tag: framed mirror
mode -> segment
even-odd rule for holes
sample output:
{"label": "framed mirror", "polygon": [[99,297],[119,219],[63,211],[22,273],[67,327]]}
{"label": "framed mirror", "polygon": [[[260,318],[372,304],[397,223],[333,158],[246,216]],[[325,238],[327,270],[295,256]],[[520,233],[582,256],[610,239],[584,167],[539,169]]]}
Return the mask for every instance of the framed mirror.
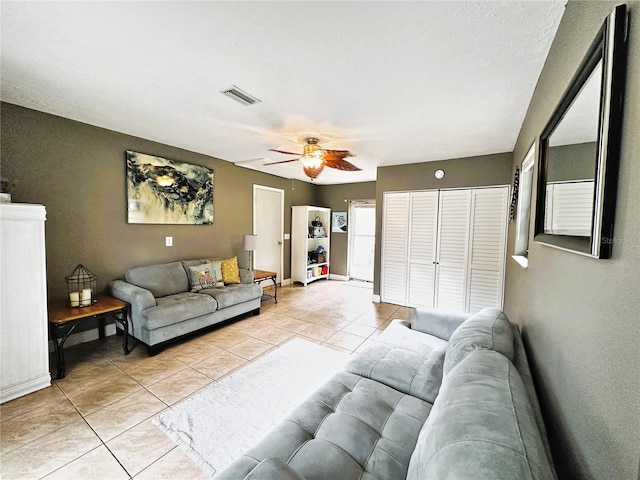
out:
{"label": "framed mirror", "polygon": [[626,64],[626,30],[627,24],[626,5],[620,5],[607,17],[552,116],[541,135],[539,153],[539,170],[534,240],[544,244],[596,258],[609,258],[611,254],[620,145],[622,110]]}

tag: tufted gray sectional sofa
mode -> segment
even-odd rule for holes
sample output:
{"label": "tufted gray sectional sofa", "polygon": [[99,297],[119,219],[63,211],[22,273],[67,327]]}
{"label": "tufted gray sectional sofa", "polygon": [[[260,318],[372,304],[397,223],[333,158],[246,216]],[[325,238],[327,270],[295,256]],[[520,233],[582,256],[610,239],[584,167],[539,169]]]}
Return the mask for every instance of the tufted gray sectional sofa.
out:
{"label": "tufted gray sectional sofa", "polygon": [[258,314],[260,310],[262,291],[260,286],[254,284],[252,271],[239,269],[241,284],[227,285],[223,288],[211,288],[202,290],[196,293],[192,293],[188,272],[190,267],[206,263],[208,259],[199,259],[152,265],[130,269],[125,273],[124,280],[113,280],[109,285],[112,296],[130,304],[129,315],[129,333],[135,338],[146,344],[150,355],[158,353],[166,342],[201,329],[249,312]]}
{"label": "tufted gray sectional sofa", "polygon": [[260,442],[214,478],[223,480],[240,479],[319,480],[340,479],[387,480],[410,479],[556,479],[556,475],[519,330],[499,309],[486,309],[474,315],[423,310],[417,310],[411,323],[396,320],[366,349],[351,360],[346,367],[301,404]]}

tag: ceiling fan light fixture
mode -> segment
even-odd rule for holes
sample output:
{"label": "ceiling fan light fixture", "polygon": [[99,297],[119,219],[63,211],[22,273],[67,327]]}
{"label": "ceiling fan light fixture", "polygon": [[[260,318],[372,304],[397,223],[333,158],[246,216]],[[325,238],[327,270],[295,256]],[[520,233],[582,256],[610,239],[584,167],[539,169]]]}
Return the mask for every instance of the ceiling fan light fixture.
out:
{"label": "ceiling fan light fixture", "polygon": [[307,143],[303,149],[304,153],[300,159],[303,166],[309,169],[318,169],[323,163],[324,158],[323,153],[321,147],[317,143],[318,140],[315,138],[307,138]]}
{"label": "ceiling fan light fixture", "polygon": [[300,159],[303,166],[307,168],[316,169],[320,167],[323,163],[323,159],[322,152],[318,150],[310,153],[305,153]]}
{"label": "ceiling fan light fixture", "polygon": [[[357,171],[362,170],[344,159],[344,158],[354,156],[349,150],[328,150],[322,149],[318,143],[318,138],[310,137],[305,139],[307,143],[303,148],[303,154],[298,158],[265,164],[270,165],[293,162],[299,160],[301,163],[305,174],[313,181],[323,170],[326,167],[344,171]],[[300,155],[296,153],[282,150],[270,149],[272,151],[289,155]]]}
{"label": "ceiling fan light fixture", "polygon": [[319,152],[321,149],[320,145],[317,144],[318,140],[315,138],[307,138],[307,143],[303,148],[304,155],[311,155],[315,153],[315,152]]}

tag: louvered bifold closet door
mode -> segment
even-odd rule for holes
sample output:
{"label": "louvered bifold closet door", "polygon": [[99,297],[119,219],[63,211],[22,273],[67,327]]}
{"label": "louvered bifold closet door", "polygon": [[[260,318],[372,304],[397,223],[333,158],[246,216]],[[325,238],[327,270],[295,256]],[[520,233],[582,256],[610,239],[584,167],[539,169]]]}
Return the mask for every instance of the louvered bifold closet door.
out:
{"label": "louvered bifold closet door", "polygon": [[407,266],[408,228],[410,197],[410,193],[385,193],[383,203],[383,227],[381,271],[381,301],[391,303],[405,305],[407,296]]}
{"label": "louvered bifold closet door", "polygon": [[434,294],[437,233],[438,199],[438,191],[429,191],[427,192],[415,192],[411,194],[409,229],[408,278],[408,294],[407,305],[414,307],[421,306],[434,307]]}
{"label": "louvered bifold closet door", "polygon": [[435,307],[466,311],[466,286],[469,246],[469,236],[471,201],[471,190],[440,191],[439,220],[439,230],[437,252],[435,302]]}
{"label": "louvered bifold closet door", "polygon": [[547,195],[545,213],[545,233],[578,236],[591,236],[594,196],[594,182],[593,180],[559,183],[552,183],[547,185]]}
{"label": "louvered bifold closet door", "polygon": [[507,219],[508,187],[499,187],[495,188],[477,189],[472,192],[472,218],[470,236],[470,269],[468,277],[467,298],[468,312],[475,313],[486,307],[493,307],[502,308],[503,298]]}

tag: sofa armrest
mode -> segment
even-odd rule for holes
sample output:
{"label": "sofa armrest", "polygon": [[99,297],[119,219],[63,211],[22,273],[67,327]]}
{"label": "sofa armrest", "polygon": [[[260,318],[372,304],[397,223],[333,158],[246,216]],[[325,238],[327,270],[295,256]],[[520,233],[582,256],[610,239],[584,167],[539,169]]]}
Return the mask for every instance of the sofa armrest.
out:
{"label": "sofa armrest", "polygon": [[254,280],[254,275],[252,270],[244,269],[239,269],[240,277],[242,284],[253,284]]}
{"label": "sofa armrest", "polygon": [[121,280],[116,280],[109,283],[109,288],[112,296],[130,304],[131,308],[130,315],[132,323],[131,329],[140,328],[139,322],[135,322],[140,319],[143,311],[157,305],[155,298],[150,291],[145,289]]}
{"label": "sofa armrest", "polygon": [[245,480],[270,480],[274,479],[283,480],[305,480],[305,478],[297,473],[294,469],[287,464],[275,458],[268,458],[263,461],[245,477]]}
{"label": "sofa armrest", "polygon": [[472,314],[458,311],[432,308],[421,307],[415,309],[413,315],[411,323],[411,328],[420,332],[429,334],[448,341],[455,330],[466,320],[471,317]]}

